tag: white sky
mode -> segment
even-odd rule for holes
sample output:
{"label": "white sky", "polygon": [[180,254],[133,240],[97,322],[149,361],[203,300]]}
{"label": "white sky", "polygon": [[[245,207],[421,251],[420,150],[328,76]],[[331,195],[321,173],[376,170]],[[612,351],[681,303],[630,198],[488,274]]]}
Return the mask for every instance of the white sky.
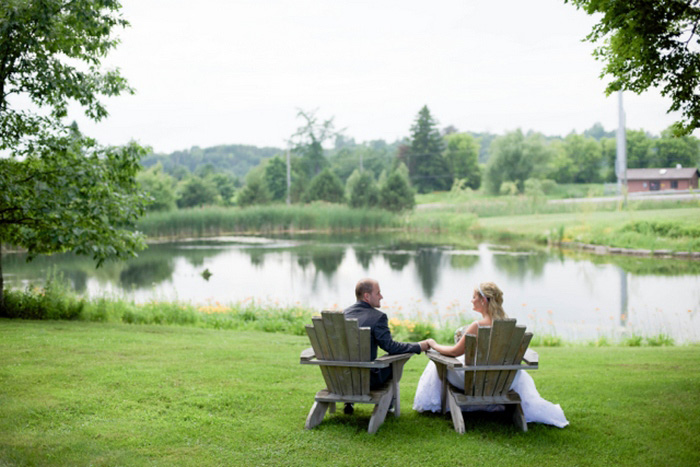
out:
{"label": "white sky", "polygon": [[[358,142],[381,138],[390,142],[407,135],[420,107],[427,105],[441,128],[451,124],[463,131],[502,133],[520,128],[555,135],[584,131],[599,120],[608,131],[617,128],[617,96],[604,97],[605,82],[598,78],[603,65],[592,57],[593,44],[582,42],[596,20],[561,0],[224,0],[123,0],[123,14],[132,27],[118,32],[122,42],[103,62],[108,68],[119,67],[137,93],[107,100],[110,117],[96,125],[74,113],[82,130],[105,144],[122,144],[134,139],[160,152],[222,144],[245,144],[282,147],[300,124],[296,109],[317,110],[319,119],[335,118],[336,127]],[[641,96],[625,93],[627,127],[657,134],[679,117],[665,114],[670,102],[652,90]]]}

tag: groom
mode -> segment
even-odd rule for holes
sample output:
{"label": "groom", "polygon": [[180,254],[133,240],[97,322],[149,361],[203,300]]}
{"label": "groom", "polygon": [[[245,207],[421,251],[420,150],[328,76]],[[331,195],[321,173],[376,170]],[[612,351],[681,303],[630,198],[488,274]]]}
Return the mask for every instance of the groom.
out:
{"label": "groom", "polygon": [[[355,291],[357,302],[344,310],[345,317],[358,319],[359,327],[369,327],[371,331],[370,358],[374,361],[377,357],[377,350],[378,346],[391,355],[405,353],[418,353],[430,349],[427,340],[416,343],[406,343],[393,341],[389,327],[387,315],[377,309],[381,306],[380,302],[383,298],[378,282],[373,279],[367,278],[359,281],[356,286]],[[391,367],[379,369],[372,369],[370,375],[370,389],[377,389],[392,377]],[[348,414],[353,412],[352,404],[346,404],[344,412]]]}

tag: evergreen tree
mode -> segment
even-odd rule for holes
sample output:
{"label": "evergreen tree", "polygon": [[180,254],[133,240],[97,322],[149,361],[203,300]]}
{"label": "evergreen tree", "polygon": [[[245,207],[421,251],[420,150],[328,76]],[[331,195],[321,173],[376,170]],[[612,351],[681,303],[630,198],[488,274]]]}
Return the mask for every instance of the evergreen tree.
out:
{"label": "evergreen tree", "polygon": [[413,185],[417,188],[420,193],[425,193],[438,190],[448,190],[452,184],[452,179],[446,162],[443,156],[444,148],[444,143],[437,126],[437,122],[433,119],[427,106],[424,106],[419,112],[415,122],[411,129],[411,137],[410,148],[407,154],[407,165]]}
{"label": "evergreen tree", "polygon": [[401,165],[399,169],[394,170],[386,178],[382,184],[380,190],[379,203],[380,207],[390,211],[397,212],[412,208],[415,204],[415,195],[405,171],[400,169]]}
{"label": "evergreen tree", "polygon": [[367,171],[363,171],[355,170],[347,181],[349,205],[354,208],[371,207],[376,206],[379,201],[379,190],[375,181],[371,174]]}
{"label": "evergreen tree", "polygon": [[334,203],[342,203],[344,200],[344,187],[338,176],[327,167],[311,180],[308,188],[305,192],[303,198],[304,202],[310,202],[319,200]]}

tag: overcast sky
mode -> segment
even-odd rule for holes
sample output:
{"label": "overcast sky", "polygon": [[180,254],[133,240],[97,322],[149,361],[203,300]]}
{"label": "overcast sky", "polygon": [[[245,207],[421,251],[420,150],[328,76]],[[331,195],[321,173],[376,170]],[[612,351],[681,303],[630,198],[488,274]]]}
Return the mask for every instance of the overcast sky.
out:
{"label": "overcast sky", "polygon": [[[598,78],[603,64],[592,57],[593,45],[582,41],[596,20],[561,0],[250,0],[123,0],[123,14],[132,27],[118,32],[122,42],[103,62],[108,68],[119,67],[137,93],[107,100],[110,117],[95,125],[75,114],[82,130],[105,144],[123,144],[133,139],[160,152],[225,144],[242,144],[282,147],[300,124],[296,109],[315,110],[320,119],[335,118],[336,127],[358,142],[380,139],[391,141],[407,136],[420,108],[426,104],[441,128],[452,125],[461,131],[502,133],[520,128],[557,136],[582,131],[600,121],[608,131],[618,127],[617,96],[604,97],[605,82]],[[627,127],[658,134],[679,116],[665,114],[670,102],[652,90],[641,96],[624,93]]]}

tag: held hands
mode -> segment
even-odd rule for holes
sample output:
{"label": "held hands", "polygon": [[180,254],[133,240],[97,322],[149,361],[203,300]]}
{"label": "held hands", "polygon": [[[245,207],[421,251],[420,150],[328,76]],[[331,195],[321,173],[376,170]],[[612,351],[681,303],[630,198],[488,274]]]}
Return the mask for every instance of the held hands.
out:
{"label": "held hands", "polygon": [[436,341],[435,340],[431,338],[432,339],[427,339],[419,342],[421,350],[422,351],[424,352],[432,348],[436,345]]}

